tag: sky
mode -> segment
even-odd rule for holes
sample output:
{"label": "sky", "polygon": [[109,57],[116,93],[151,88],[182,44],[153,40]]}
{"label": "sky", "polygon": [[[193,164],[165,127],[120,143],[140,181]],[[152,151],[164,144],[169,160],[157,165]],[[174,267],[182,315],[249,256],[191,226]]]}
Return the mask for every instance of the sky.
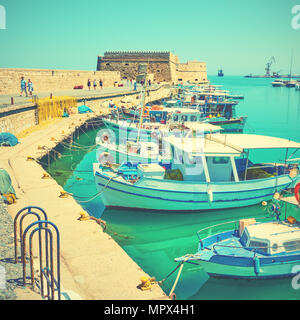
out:
{"label": "sky", "polygon": [[[265,64],[274,56],[275,61],[270,70],[288,74],[292,65],[292,73],[300,74],[300,29],[294,29],[291,23],[293,18],[298,19],[292,12],[293,7],[300,4],[300,0],[150,0],[87,0],[83,1],[73,0],[0,0],[0,6],[4,7],[6,12],[6,30],[0,29],[0,68],[32,68],[82,70],[96,70],[97,55],[103,55],[105,51],[171,51],[179,57],[180,62],[184,62],[197,60],[206,62],[209,75],[216,74],[219,68],[223,68],[225,75],[265,74]],[[300,26],[300,9],[299,11],[299,28]]]}

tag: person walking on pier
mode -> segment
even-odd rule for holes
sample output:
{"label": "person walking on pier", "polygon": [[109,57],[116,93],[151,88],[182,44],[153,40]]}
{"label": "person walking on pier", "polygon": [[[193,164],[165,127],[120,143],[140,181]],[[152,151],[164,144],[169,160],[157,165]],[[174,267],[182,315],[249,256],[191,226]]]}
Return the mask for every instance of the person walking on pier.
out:
{"label": "person walking on pier", "polygon": [[94,90],[96,90],[97,84],[96,79],[94,79],[93,86],[94,86]]}
{"label": "person walking on pier", "polygon": [[27,84],[24,78],[25,77],[21,77],[21,93],[20,95],[21,97],[24,91],[26,95],[26,97],[28,97],[27,88]]}
{"label": "person walking on pier", "polygon": [[30,96],[32,96],[32,93],[34,90],[32,81],[29,79],[28,82],[28,91]]}
{"label": "person walking on pier", "polygon": [[102,79],[100,79],[99,83],[101,90],[103,87],[103,83]]}
{"label": "person walking on pier", "polygon": [[87,85],[89,89],[89,92],[91,87],[91,82],[89,78],[87,84]]}

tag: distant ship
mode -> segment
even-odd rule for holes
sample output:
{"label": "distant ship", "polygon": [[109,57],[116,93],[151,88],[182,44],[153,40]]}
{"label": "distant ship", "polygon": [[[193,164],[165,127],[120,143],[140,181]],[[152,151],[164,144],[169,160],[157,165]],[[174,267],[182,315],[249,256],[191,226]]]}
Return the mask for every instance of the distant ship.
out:
{"label": "distant ship", "polygon": [[224,75],[223,71],[221,68],[218,72],[218,76],[221,77],[225,76]]}

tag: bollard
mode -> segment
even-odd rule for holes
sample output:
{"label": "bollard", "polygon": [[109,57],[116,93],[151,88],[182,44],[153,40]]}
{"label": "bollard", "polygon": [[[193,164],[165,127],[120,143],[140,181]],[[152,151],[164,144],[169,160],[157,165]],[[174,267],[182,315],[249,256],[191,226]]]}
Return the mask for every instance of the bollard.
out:
{"label": "bollard", "polygon": [[11,97],[11,105],[14,105],[14,99],[15,98]]}
{"label": "bollard", "polygon": [[52,99],[52,93],[50,93],[50,99]]}

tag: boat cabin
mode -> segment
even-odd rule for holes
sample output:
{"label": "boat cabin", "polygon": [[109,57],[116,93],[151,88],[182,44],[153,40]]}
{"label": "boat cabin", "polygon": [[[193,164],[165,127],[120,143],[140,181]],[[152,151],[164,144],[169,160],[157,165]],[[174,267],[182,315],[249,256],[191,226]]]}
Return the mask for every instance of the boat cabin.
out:
{"label": "boat cabin", "polygon": [[275,222],[261,223],[256,223],[248,225],[245,228],[240,239],[242,245],[249,250],[253,251],[254,250],[258,253],[269,255],[289,254],[294,253],[300,252],[300,230],[299,226],[293,225],[287,222],[281,221],[273,221]]}
{"label": "boat cabin", "polygon": [[293,148],[300,149],[300,143],[284,139],[265,136],[242,134],[228,134],[214,133],[195,138],[181,138],[173,136],[166,138],[165,142],[170,144],[172,159],[172,168],[181,170],[184,180],[200,181],[207,182],[236,182],[248,180],[274,178],[274,177],[290,173],[290,169],[285,163],[277,164],[272,163],[256,164],[252,163],[249,158],[250,150],[265,149],[286,149]]}

